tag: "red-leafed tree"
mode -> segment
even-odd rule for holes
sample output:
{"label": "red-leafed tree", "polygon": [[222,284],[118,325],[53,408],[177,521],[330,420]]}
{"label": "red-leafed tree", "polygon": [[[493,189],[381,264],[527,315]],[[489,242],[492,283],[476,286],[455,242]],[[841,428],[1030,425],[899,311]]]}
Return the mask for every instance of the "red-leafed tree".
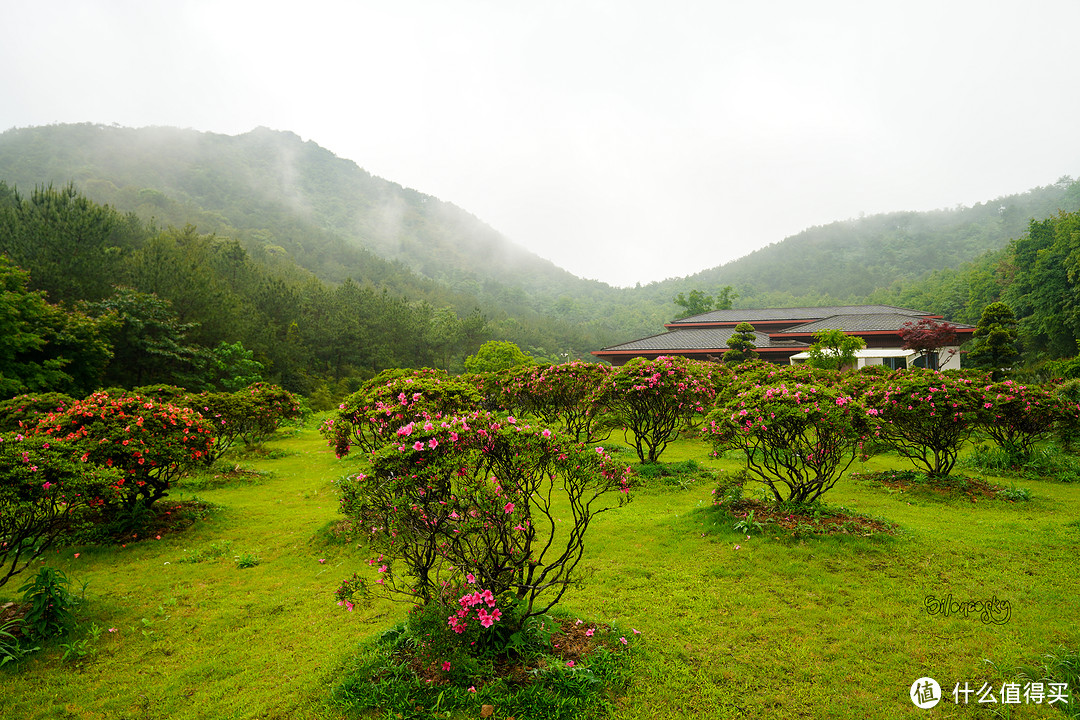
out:
{"label": "red-leafed tree", "polygon": [[939,370],[936,353],[940,348],[957,344],[955,326],[945,321],[937,321],[930,318],[923,318],[915,322],[904,323],[899,330],[899,334],[904,343],[901,348],[918,351],[920,357],[926,357],[928,369]]}

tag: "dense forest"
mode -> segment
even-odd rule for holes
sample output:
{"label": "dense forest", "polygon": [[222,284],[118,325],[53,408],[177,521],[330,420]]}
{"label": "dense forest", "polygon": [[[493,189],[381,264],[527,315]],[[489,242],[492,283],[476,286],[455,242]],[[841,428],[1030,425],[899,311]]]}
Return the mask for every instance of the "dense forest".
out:
{"label": "dense forest", "polygon": [[258,362],[267,378],[306,395],[334,397],[387,366],[431,366],[456,371],[485,339],[511,340],[540,359],[584,358],[591,349],[657,331],[680,312],[674,297],[701,290],[743,308],[876,302],[916,307],[974,325],[986,304],[1002,299],[1018,316],[1028,361],[1075,355],[1080,322],[1074,282],[1080,256],[1076,217],[1080,206],[1080,183],[1066,177],[1044,187],[966,207],[922,213],[888,213],[814,227],[719,268],[634,288],[616,288],[572,275],[520,248],[461,208],[377,177],[294,134],[260,129],[234,137],[167,128],[131,129],[84,124],[10,130],[0,135],[0,247],[6,320],[12,326],[36,316],[38,338],[5,353],[33,363],[39,380],[23,387],[43,390],[46,375],[73,392],[99,384],[127,385],[166,382],[209,386],[231,361]]}

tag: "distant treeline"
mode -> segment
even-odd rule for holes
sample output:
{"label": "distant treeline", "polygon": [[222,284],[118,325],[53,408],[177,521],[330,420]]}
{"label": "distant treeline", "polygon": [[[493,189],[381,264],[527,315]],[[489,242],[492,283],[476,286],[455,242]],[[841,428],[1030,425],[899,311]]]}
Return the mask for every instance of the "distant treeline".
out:
{"label": "distant treeline", "polygon": [[4,355],[0,375],[8,395],[29,391],[59,390],[80,396],[102,386],[126,387],[162,383],[198,388],[213,386],[222,362],[239,357],[262,364],[264,378],[306,395],[318,393],[337,395],[387,367],[455,367],[498,330],[479,308],[461,315],[450,306],[440,307],[350,279],[333,285],[322,281],[283,254],[251,253],[237,240],[197,232],[194,227],[161,229],[136,217],[90,201],[72,186],[36,188],[27,197],[0,181],[0,246],[3,299],[0,303],[0,323],[4,323]]}

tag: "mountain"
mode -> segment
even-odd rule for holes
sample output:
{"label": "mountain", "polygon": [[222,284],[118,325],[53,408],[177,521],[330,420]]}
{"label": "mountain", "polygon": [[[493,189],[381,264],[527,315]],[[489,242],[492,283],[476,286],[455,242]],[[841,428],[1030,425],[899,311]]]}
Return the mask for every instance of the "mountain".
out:
{"label": "mountain", "polygon": [[336,283],[349,278],[412,297],[433,297],[464,314],[475,301],[491,314],[504,313],[508,329],[542,321],[563,323],[583,342],[606,343],[654,331],[678,313],[672,297],[696,288],[711,294],[730,284],[737,293],[736,308],[858,303],[972,261],[988,251],[1000,250],[1023,233],[1029,220],[1080,208],[1080,184],[1066,178],[1050,185],[966,207],[928,212],[894,212],[816,226],[731,262],[690,275],[625,290],[577,277],[518,246],[467,211],[416,190],[371,175],[354,163],[294,134],[261,128],[234,137],[174,128],[130,128],[81,124],[14,129],[0,134],[0,179],[21,188],[73,182],[89,197],[163,226],[195,225],[200,230],[239,240],[253,254],[285,254],[324,280]]}
{"label": "mountain", "polygon": [[230,136],[170,128],[128,128],[83,124],[14,129],[0,135],[0,179],[27,189],[37,184],[75,182],[90,198],[165,224],[183,225],[191,221],[204,231],[245,235],[248,239],[271,236],[309,268],[334,282],[355,275],[348,250],[364,249],[385,260],[398,261],[418,274],[454,289],[475,290],[487,283],[519,287],[529,294],[552,293],[551,288],[581,288],[601,284],[580,279],[515,244],[471,214],[447,202],[375,176],[310,141],[304,142],[293,133],[259,128],[245,134]]}

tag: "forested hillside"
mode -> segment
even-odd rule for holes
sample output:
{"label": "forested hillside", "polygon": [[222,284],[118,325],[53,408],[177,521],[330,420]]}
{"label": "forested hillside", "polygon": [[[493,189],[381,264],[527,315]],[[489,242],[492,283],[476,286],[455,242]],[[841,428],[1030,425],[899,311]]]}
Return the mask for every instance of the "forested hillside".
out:
{"label": "forested hillside", "polygon": [[[371,175],[355,164],[291,133],[259,129],[235,137],[169,128],[132,129],[83,124],[17,129],[0,134],[0,181],[6,182],[7,232],[0,245],[18,266],[30,271],[30,287],[47,290],[49,302],[106,302],[119,284],[170,302],[180,324],[191,323],[190,339],[201,347],[241,340],[294,390],[371,372],[390,363],[458,368],[470,345],[487,338],[512,340],[533,355],[546,358],[585,357],[591,349],[654,332],[680,313],[672,298],[694,289],[713,295],[730,285],[735,308],[886,302],[935,311],[953,320],[974,323],[985,303],[1008,296],[1019,241],[1032,222],[1080,209],[1080,184],[1069,179],[969,207],[919,213],[898,211],[814,227],[722,266],[636,288],[616,288],[574,276],[525,251],[464,210],[430,196]],[[1047,346],[1062,354],[1067,342],[1059,339]],[[98,229],[83,237],[80,228],[86,223]],[[661,237],[654,251],[665,252]]]}
{"label": "forested hillside", "polygon": [[[659,283],[654,292],[668,298],[694,287],[711,292],[729,284],[738,293],[735,307],[763,307],[808,306],[867,302],[886,290],[894,295],[907,285],[974,260],[987,252],[1001,250],[1025,232],[1031,219],[1042,220],[1061,211],[1080,210],[1080,182],[1064,177],[1054,184],[967,207],[923,212],[897,212],[870,216],[814,227],[723,266],[708,269],[687,278]],[[945,312],[952,320],[969,321],[953,315],[954,307],[924,307]]]}
{"label": "forested hillside", "polygon": [[[254,254],[286,254],[322,279],[334,283],[350,278],[417,299],[423,297],[437,304],[451,304],[461,313],[480,302],[489,316],[504,312],[516,322],[510,339],[551,352],[577,352],[586,349],[554,343],[550,333],[528,327],[560,315],[551,312],[562,295],[587,302],[611,296],[611,288],[599,282],[583,280],[522,249],[462,209],[428,195],[373,176],[353,163],[293,134],[262,128],[233,137],[172,128],[133,129],[84,124],[16,129],[0,134],[0,179],[26,192],[40,185],[73,183],[90,198],[164,227],[192,224],[201,232],[233,238]],[[598,322],[590,331],[592,345],[623,329]],[[570,308],[562,315],[576,326],[614,314],[599,313],[592,318],[577,317]]]}

